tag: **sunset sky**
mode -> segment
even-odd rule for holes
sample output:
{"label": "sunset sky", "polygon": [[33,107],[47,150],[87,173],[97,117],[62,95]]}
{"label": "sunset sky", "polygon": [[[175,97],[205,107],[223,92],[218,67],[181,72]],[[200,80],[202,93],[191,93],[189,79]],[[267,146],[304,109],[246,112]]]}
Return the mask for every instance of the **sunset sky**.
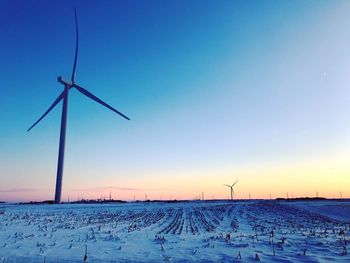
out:
{"label": "sunset sky", "polygon": [[112,197],[118,199],[144,199],[145,193],[150,199],[169,198],[192,199],[204,192],[205,198],[229,198],[229,189],[222,184],[230,184],[239,179],[235,189],[236,198],[259,198],[282,197],[315,196],[317,192],[324,197],[350,197],[350,2],[345,0],[285,1],[178,0],[170,1],[137,0],[125,1],[30,1],[0,0],[0,73],[0,201],[48,200],[54,198],[62,102],[30,132],[26,131],[47,109],[64,88],[56,81],[59,75],[70,77],[74,53],[74,6],[78,9],[80,41],[76,82],[130,117],[129,122],[74,90],[70,91],[62,199],[95,198],[112,193]]}

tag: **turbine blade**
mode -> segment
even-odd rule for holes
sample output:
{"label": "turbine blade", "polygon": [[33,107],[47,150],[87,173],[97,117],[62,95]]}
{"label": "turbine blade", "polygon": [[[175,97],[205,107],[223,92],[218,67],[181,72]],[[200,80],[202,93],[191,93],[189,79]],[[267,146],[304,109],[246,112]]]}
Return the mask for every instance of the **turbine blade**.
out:
{"label": "turbine blade", "polygon": [[44,118],[58,103],[59,102],[61,101],[64,96],[64,90],[56,99],[54,102],[44,114],[26,131],[29,131]]}
{"label": "turbine blade", "polygon": [[106,103],[91,93],[85,89],[76,84],[72,85],[79,91],[83,94],[90,98],[91,99],[97,102],[111,110],[128,120],[131,120],[128,117],[123,114]]}
{"label": "turbine blade", "polygon": [[238,181],[237,179],[236,182],[231,186],[233,187]]}
{"label": "turbine blade", "polygon": [[225,186],[227,186],[231,188],[231,186],[226,184],[222,184]]}
{"label": "turbine blade", "polygon": [[78,52],[78,25],[77,12],[76,8],[74,9],[75,15],[76,35],[76,39],[75,54],[73,67],[71,79],[72,83],[74,83],[75,79],[75,74],[77,62]]}

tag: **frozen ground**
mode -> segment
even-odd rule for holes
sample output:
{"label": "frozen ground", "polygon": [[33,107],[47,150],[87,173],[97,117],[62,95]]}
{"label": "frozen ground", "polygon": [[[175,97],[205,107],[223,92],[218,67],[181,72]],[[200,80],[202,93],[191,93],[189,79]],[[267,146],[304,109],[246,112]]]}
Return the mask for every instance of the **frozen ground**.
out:
{"label": "frozen ground", "polygon": [[350,223],[350,200],[348,199],[344,199],[340,200],[336,200],[338,201],[333,200],[315,201],[307,201],[287,202],[293,206],[307,210],[313,212],[338,220],[343,221]]}
{"label": "frozen ground", "polygon": [[350,202],[331,202],[327,201],[309,202],[245,201],[223,202],[152,203],[103,204],[25,205],[8,205],[0,204],[0,262],[83,262],[86,250],[85,262],[157,262],[161,261],[180,262],[250,262],[259,260],[263,262],[350,262]]}

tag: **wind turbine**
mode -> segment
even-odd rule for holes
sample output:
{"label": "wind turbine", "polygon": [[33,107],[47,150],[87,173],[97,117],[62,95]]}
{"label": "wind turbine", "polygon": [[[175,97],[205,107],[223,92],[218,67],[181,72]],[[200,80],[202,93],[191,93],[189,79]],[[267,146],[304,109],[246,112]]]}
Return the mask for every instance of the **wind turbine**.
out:
{"label": "wind turbine", "polygon": [[236,182],[234,184],[230,185],[224,184],[226,186],[230,188],[231,200],[233,200],[234,190],[233,192],[233,187],[238,181],[237,179]]}
{"label": "wind turbine", "polygon": [[76,38],[75,53],[73,66],[72,73],[70,81],[68,80],[64,80],[62,76],[59,76],[57,80],[64,86],[64,91],[60,94],[49,108],[27,131],[29,131],[41,121],[62,99],[63,101],[63,105],[62,109],[61,122],[60,136],[59,149],[57,171],[56,185],[55,194],[55,203],[61,203],[62,178],[63,174],[64,158],[65,145],[66,129],[67,118],[68,102],[68,97],[70,89],[74,88],[84,95],[102,105],[118,114],[129,121],[129,118],[94,95],[87,90],[82,87],[75,82],[75,77],[76,69],[78,54],[78,22],[76,8],[75,11],[75,20]]}

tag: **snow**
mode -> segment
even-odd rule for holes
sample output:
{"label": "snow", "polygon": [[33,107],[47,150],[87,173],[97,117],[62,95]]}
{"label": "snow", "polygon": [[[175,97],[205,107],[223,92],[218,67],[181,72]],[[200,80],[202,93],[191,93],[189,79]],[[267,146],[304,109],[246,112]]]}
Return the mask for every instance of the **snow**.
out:
{"label": "snow", "polygon": [[348,222],[350,223],[350,201],[346,199],[342,199],[335,201],[335,200],[313,201],[304,201],[292,202],[291,204],[296,207],[311,211],[331,218],[337,220]]}
{"label": "snow", "polygon": [[86,255],[86,262],[157,262],[161,261],[180,262],[251,262],[255,261],[270,262],[350,262],[349,246],[350,238],[350,201],[342,202],[331,201],[301,202],[256,201],[214,201],[165,203],[161,202],[113,204],[14,205],[6,204],[0,205],[0,262],[83,262]]}

